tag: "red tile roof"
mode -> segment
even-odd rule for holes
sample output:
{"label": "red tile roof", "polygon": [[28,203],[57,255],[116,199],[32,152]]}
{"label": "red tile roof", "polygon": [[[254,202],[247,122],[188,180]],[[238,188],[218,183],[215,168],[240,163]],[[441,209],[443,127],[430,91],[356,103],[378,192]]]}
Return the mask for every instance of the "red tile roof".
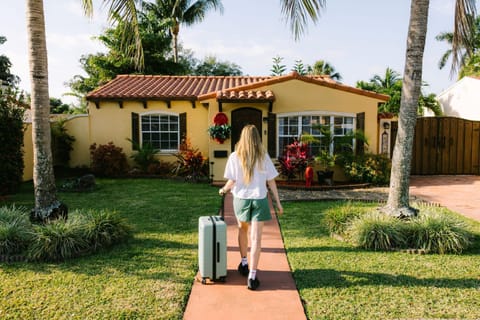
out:
{"label": "red tile roof", "polygon": [[372,97],[384,101],[389,100],[388,96],[340,84],[327,76],[302,76],[295,72],[286,75],[280,76],[174,76],[148,75],[119,75],[108,83],[91,92],[87,96],[87,100],[95,101],[102,100],[202,100],[214,98],[225,100],[243,100],[272,101],[276,98],[271,90],[264,91],[254,90],[264,86],[295,79],[341,90]]}

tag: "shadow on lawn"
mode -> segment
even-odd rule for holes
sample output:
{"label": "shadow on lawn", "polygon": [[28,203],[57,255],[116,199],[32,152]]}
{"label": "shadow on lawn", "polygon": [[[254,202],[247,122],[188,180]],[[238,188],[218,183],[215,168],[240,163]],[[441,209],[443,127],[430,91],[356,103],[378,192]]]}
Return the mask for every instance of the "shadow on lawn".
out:
{"label": "shadow on lawn", "polygon": [[465,288],[469,289],[478,288],[479,284],[478,278],[461,278],[457,279],[445,278],[417,278],[412,276],[402,275],[396,275],[381,273],[373,273],[346,271],[340,271],[332,269],[310,269],[308,270],[298,270],[293,273],[296,282],[299,289],[326,287],[345,288],[361,286],[385,286],[408,287],[424,287],[447,288]]}

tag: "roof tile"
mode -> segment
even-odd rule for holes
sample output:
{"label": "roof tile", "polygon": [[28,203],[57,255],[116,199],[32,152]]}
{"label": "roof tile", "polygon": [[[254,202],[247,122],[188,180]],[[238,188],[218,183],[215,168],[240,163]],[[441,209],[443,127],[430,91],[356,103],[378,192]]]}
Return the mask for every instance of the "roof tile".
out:
{"label": "roof tile", "polygon": [[175,76],[149,75],[119,75],[108,83],[87,94],[87,100],[117,100],[121,99],[142,100],[203,100],[217,97],[221,99],[240,100],[244,99],[248,100],[275,101],[275,96],[271,90],[263,91],[254,89],[269,85],[295,79],[354,93],[368,96],[387,101],[387,96],[341,84],[326,76],[302,76],[295,72],[286,75],[280,76]]}

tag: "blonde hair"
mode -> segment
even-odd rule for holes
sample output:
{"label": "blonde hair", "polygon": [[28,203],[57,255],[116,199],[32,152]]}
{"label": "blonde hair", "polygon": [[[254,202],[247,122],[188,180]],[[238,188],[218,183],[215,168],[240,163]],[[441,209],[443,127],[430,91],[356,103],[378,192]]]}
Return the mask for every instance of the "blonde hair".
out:
{"label": "blonde hair", "polygon": [[253,125],[246,125],[242,130],[239,141],[236,145],[236,150],[241,166],[243,170],[243,177],[244,181],[247,185],[251,182],[255,167],[260,164],[262,164],[265,158],[266,153],[263,147],[260,135],[257,128]]}

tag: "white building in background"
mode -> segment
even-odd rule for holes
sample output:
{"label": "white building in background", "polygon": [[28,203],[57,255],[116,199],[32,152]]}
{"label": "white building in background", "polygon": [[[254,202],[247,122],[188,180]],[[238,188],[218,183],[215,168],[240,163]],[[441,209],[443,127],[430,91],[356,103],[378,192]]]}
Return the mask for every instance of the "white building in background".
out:
{"label": "white building in background", "polygon": [[462,118],[470,120],[480,121],[480,77],[473,77],[469,76],[461,79],[438,95],[437,99],[441,106],[444,115],[447,116]]}

